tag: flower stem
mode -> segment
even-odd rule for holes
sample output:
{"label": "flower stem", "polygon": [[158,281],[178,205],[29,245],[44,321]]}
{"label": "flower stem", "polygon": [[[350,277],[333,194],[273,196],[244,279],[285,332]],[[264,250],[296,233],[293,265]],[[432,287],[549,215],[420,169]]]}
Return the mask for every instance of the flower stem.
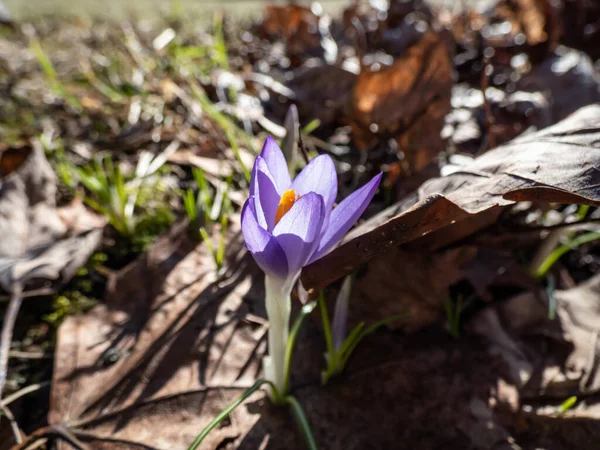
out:
{"label": "flower stem", "polygon": [[286,395],[286,370],[285,366],[286,356],[286,350],[289,334],[289,322],[291,311],[291,291],[293,284],[287,280],[265,275],[265,295],[266,307],[269,325],[268,342],[268,354],[263,361],[264,370],[266,379],[273,383],[279,395],[275,398],[273,390],[270,391],[271,397],[274,402],[281,401]]}

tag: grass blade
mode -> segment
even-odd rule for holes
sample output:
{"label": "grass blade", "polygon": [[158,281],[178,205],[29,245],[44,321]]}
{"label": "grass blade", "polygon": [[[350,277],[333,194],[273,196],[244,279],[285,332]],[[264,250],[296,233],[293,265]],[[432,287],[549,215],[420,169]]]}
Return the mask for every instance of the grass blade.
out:
{"label": "grass blade", "polygon": [[307,315],[308,315],[313,311],[317,304],[317,302],[313,301],[303,306],[290,331],[285,351],[285,378],[284,376],[285,382],[284,391],[279,394],[284,395],[289,391],[289,377],[291,366],[291,360],[296,339],[302,324]]}
{"label": "grass blade", "polygon": [[536,272],[536,276],[539,278],[543,277],[556,262],[567,252],[587,243],[600,239],[600,232],[589,232],[570,240],[566,243],[558,247],[545,259]]}
{"label": "grass blade", "polygon": [[183,197],[184,208],[188,217],[191,223],[195,223],[197,219],[197,211],[196,200],[194,196],[194,192],[188,188]]}
{"label": "grass blade", "polygon": [[290,406],[299,426],[305,440],[307,446],[309,450],[319,450],[315,440],[307,418],[302,407],[295,397],[291,396],[287,396],[284,401]]}
{"label": "grass blade", "polygon": [[212,430],[236,408],[255,392],[263,385],[267,383],[271,384],[269,381],[262,379],[257,381],[233,402],[229,405],[206,426],[189,447],[188,450],[195,450]]}
{"label": "grass blade", "polygon": [[323,329],[325,337],[327,352],[330,356],[334,353],[332,338],[328,313],[325,297],[322,290],[319,295],[319,303],[322,317]]}

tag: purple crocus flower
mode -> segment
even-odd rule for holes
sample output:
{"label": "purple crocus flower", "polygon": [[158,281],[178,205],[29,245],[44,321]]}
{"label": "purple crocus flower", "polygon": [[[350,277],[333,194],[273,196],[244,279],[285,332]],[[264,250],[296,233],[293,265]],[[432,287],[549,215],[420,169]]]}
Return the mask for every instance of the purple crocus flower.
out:
{"label": "purple crocus flower", "polygon": [[282,278],[297,277],[302,267],[320,258],[336,245],[363,213],[377,190],[382,174],[377,175],[361,188],[355,191],[334,208],[334,204],[337,194],[337,175],[332,159],[327,155],[320,155],[312,160],[292,182],[284,156],[274,139],[268,137],[254,165],[250,185],[250,196],[242,210],[241,225],[247,249],[251,252],[259,266],[266,274]]}
{"label": "purple crocus flower", "polygon": [[292,182],[283,153],[273,139],[268,137],[254,165],[250,185],[250,195],[242,210],[241,227],[247,248],[265,274],[266,309],[269,321],[269,355],[264,358],[265,378],[273,383],[278,392],[275,397],[284,396],[286,387],[285,372],[285,349],[289,332],[289,320],[291,309],[291,291],[304,266],[322,257],[336,245],[363,213],[376,191],[383,174],[378,174],[364,186],[351,194],[334,209],[334,204],[337,194],[337,175],[332,159],[327,155],[321,155],[313,159]]}

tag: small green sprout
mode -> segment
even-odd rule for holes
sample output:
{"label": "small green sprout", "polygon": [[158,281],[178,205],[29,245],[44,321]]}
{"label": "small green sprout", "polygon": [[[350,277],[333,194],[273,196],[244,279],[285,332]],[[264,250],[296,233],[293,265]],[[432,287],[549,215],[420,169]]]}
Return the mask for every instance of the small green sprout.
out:
{"label": "small green sprout", "polygon": [[554,320],[556,316],[556,310],[557,304],[556,306],[555,287],[555,277],[551,273],[547,277],[547,285],[546,290],[548,298],[548,320]]}
{"label": "small green sprout", "polygon": [[326,344],[327,351],[325,357],[327,364],[326,370],[322,372],[321,382],[324,385],[334,376],[340,375],[343,371],[349,358],[363,339],[374,332],[379,328],[387,323],[406,316],[406,314],[400,314],[391,316],[378,321],[367,327],[363,321],[355,326],[351,332],[346,336],[346,327],[348,306],[352,282],[351,275],[344,280],[336,301],[334,320],[330,326],[329,317],[324,294],[321,290],[319,301]]}
{"label": "small green sprout", "polygon": [[543,278],[553,265],[566,253],[584,244],[600,240],[600,232],[588,232],[576,237],[570,237],[567,242],[557,247],[539,266],[535,274],[539,278]]}
{"label": "small green sprout", "polygon": [[100,159],[96,159],[92,164],[74,168],[75,174],[79,181],[91,195],[85,197],[84,201],[92,208],[107,217],[110,223],[120,235],[131,236],[135,230],[135,221],[133,215],[135,200],[135,195],[128,190],[119,166],[114,164],[112,157],[106,156]]}
{"label": "small green sprout", "polygon": [[[537,267],[531,267],[532,274],[538,278],[543,278],[555,263],[566,253],[584,244],[600,239],[600,232],[589,232],[576,236],[575,231],[566,232],[566,230],[561,232],[565,234],[563,238],[566,238],[566,242],[558,246],[548,255],[543,260]],[[585,219],[589,211],[590,207],[589,205],[580,205],[577,210],[577,218],[581,221]],[[534,264],[537,262],[534,258]]]}
{"label": "small green sprout", "polygon": [[133,237],[142,218],[134,212],[139,203],[139,198],[144,186],[150,176],[154,174],[165,164],[167,159],[178,147],[178,143],[174,142],[158,155],[154,156],[148,152],[141,152],[134,174],[127,179],[123,175],[119,166],[115,163],[110,155],[102,157],[83,167],[72,167],[75,176],[89,193],[84,199],[85,203],[98,212],[106,216],[111,224],[119,234],[128,237]]}
{"label": "small green sprout", "polygon": [[301,130],[302,135],[309,135],[321,125],[321,123],[319,119],[313,119],[313,120],[303,127],[302,132]]}
{"label": "small green sprout", "polygon": [[78,99],[71,94],[60,80],[54,67],[50,59],[45,52],[39,40],[35,34],[35,32],[31,32],[29,38],[29,47],[31,52],[33,53],[45,74],[47,82],[53,92],[58,96],[62,98],[74,109],[81,109],[82,106]]}
{"label": "small green sprout", "polygon": [[246,133],[242,130],[228,117],[215,106],[206,95],[202,88],[192,79],[188,80],[193,94],[200,104],[203,110],[215,123],[221,127],[227,138],[247,182],[249,182],[251,174],[248,168],[242,159],[237,139],[244,140],[249,149],[253,150],[253,145]]}
{"label": "small green sprout", "polygon": [[194,168],[192,172],[195,182],[198,188],[198,192],[196,196],[193,189],[188,189],[183,196],[184,207],[191,224],[200,227],[200,216],[202,216],[204,222],[204,226],[210,228],[212,225],[211,212],[213,208],[213,190],[207,182],[202,169]]}
{"label": "small green sprout", "polygon": [[212,58],[216,66],[224,70],[229,70],[228,56],[227,49],[224,37],[223,22],[223,14],[218,12],[214,14],[213,21],[213,26],[214,30],[213,37],[214,41],[213,45]]}
{"label": "small green sprout", "polygon": [[578,399],[576,396],[572,396],[568,398],[560,405],[558,415],[563,415],[574,407]]}
{"label": "small green sprout", "polygon": [[459,295],[455,304],[452,300],[448,299],[444,304],[447,320],[447,326],[448,330],[452,337],[456,338],[460,338],[460,323],[462,311],[463,303],[463,297]]}
{"label": "small green sprout", "polygon": [[[232,176],[228,177],[224,184],[219,184],[213,199],[213,191],[206,179],[202,170],[194,168],[193,175],[199,191],[195,197],[193,189],[188,189],[183,195],[184,208],[192,226],[198,229],[200,236],[207,246],[214,259],[217,270],[221,270],[224,259],[226,237],[231,211],[231,201],[228,195],[229,190],[232,183]],[[220,223],[220,235],[218,247],[215,248],[210,238],[210,234],[208,230],[212,229],[215,223]],[[202,216],[203,222],[199,221]]]}

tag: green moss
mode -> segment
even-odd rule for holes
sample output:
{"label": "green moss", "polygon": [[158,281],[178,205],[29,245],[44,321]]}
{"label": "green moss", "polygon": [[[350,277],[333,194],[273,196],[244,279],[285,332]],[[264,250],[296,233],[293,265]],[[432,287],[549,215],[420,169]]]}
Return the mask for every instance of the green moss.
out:
{"label": "green moss", "polygon": [[96,268],[104,264],[108,258],[107,254],[103,252],[96,252],[90,258],[87,264],[78,270],[75,276],[59,294],[53,296],[52,307],[52,312],[43,316],[43,321],[56,328],[69,316],[87,312],[100,301],[97,299],[103,295],[104,285],[105,279],[97,275]]}
{"label": "green moss", "polygon": [[43,320],[53,326],[58,327],[68,316],[83,313],[90,310],[90,309],[97,304],[97,300],[89,297],[78,291],[64,291],[62,295],[55,296],[53,303],[53,312],[44,316]]}

